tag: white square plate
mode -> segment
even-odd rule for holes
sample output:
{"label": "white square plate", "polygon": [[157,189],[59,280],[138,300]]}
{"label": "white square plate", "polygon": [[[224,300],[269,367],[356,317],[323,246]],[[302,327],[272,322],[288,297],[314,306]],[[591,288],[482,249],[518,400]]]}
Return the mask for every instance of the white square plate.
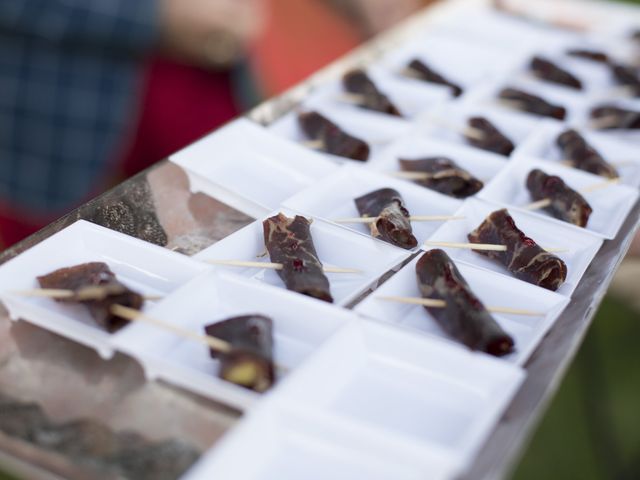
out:
{"label": "white square plate", "polygon": [[[407,132],[412,128],[412,124],[405,120],[387,115],[367,111],[363,109],[356,109],[349,105],[331,104],[319,98],[309,104],[305,103],[296,110],[289,113],[269,126],[269,131],[276,135],[302,145],[309,140],[300,127],[297,120],[299,112],[316,111],[321,114],[340,127],[343,131],[368,143],[370,148],[370,154],[369,161],[377,155],[384,146]],[[335,161],[361,163],[367,163],[325,153],[319,150],[317,152]]]}
{"label": "white square plate", "polygon": [[441,480],[453,478],[454,471],[449,460],[436,452],[417,448],[409,442],[391,441],[374,430],[346,422],[342,419],[314,411],[305,410],[295,405],[280,406],[265,399],[265,403],[249,414],[192,468],[183,480],[209,480],[217,478],[239,480],[389,480],[423,480],[426,476],[432,480]]}
{"label": "white square plate", "polygon": [[[312,219],[311,232],[314,244],[322,265],[361,270],[360,273],[327,273],[335,303],[339,305],[347,304],[379,279],[382,275],[396,266],[409,256],[409,252],[379,241],[359,235],[354,234],[346,229],[318,219]],[[269,256],[260,256],[266,251],[262,221],[278,213],[273,213],[249,225],[197,254],[193,258],[204,261],[209,260],[223,260],[270,261]],[[213,268],[233,271],[247,278],[251,278],[284,289],[283,282],[274,270],[242,267],[234,267],[214,265]],[[293,218],[296,214],[283,209],[282,213]]]}
{"label": "white square plate", "polygon": [[[113,350],[111,343],[112,335],[94,323],[87,308],[81,305],[69,305],[45,298],[24,297],[9,292],[39,288],[36,277],[64,267],[68,267],[88,262],[105,262],[123,284],[144,295],[167,295],[206,269],[206,266],[185,256],[146,242],[85,221],[80,220],[41,242],[0,267],[0,297],[8,309],[12,319],[20,318],[94,349],[105,359],[111,357]],[[144,311],[154,303],[147,301]],[[133,327],[129,325],[121,330],[126,330]]]}
{"label": "white square plate", "polygon": [[401,439],[432,450],[436,449],[455,458],[461,468],[465,468],[495,425],[524,378],[523,370],[484,355],[475,354],[446,342],[400,330],[391,326],[365,320],[347,325],[329,341],[293,375],[284,382],[276,394],[278,401],[299,404],[380,430],[390,441]]}
{"label": "white square plate", "polygon": [[[549,162],[530,159],[518,159],[510,162],[479,194],[480,198],[496,202],[500,204],[518,209],[522,209],[533,201],[526,187],[526,178],[532,170],[538,168],[550,175],[557,175],[571,188],[577,191],[600,184],[606,180],[601,177]],[[638,189],[623,185],[610,185],[605,188],[582,194],[593,210],[585,229],[555,218],[543,210],[531,211],[536,215],[566,226],[583,231],[587,231],[604,238],[609,239],[614,238],[638,198]]]}
{"label": "white square plate", "polygon": [[[354,199],[378,189],[388,187],[397,190],[401,195],[408,210],[411,215],[452,215],[461,205],[460,201],[419,186],[381,174],[370,171],[355,165],[346,165],[334,174],[318,182],[312,187],[283,202],[283,206],[306,215],[330,221],[342,218],[351,218],[359,216]],[[440,226],[442,222],[412,222],[412,228],[419,244],[425,240]],[[364,224],[344,224],[344,227],[364,235],[370,236],[369,226]]]}
{"label": "white square plate", "polygon": [[[494,318],[515,341],[515,352],[500,358],[508,362],[520,365],[524,364],[538,344],[569,302],[568,298],[553,292],[480,268],[455,260],[456,265],[474,292],[486,306],[495,306],[529,310],[543,313],[543,316],[527,316],[508,314],[492,314]],[[381,300],[377,297],[392,296],[421,297],[416,278],[415,266],[421,254],[357,306],[355,311],[365,316],[447,340],[465,349],[467,348],[448,336],[440,327],[426,309],[421,306]]]}
{"label": "white square plate", "polygon": [[[640,186],[640,159],[637,155],[637,148],[630,144],[613,139],[608,135],[591,131],[578,131],[588,143],[600,153],[606,161],[612,164],[617,169],[623,183],[635,187]],[[558,136],[569,128],[554,122],[542,124],[532,136],[515,152],[514,157],[530,157],[559,163],[566,158],[556,143]]]}
{"label": "white square plate", "polygon": [[246,119],[238,119],[170,157],[171,161],[183,167],[189,175],[191,190],[195,192],[201,191],[230,205],[249,215],[256,217],[270,211],[278,206],[281,201],[310,185],[316,180],[329,174],[337,168],[336,163],[329,160],[324,156],[274,135],[262,127]]}
{"label": "white square plate", "polygon": [[[563,295],[570,297],[577,286],[584,273],[602,245],[603,239],[571,227],[564,222],[560,224],[549,221],[531,213],[513,209],[508,209],[518,228],[544,248],[558,248],[563,251],[554,254],[563,260],[567,266],[567,281],[556,291]],[[465,217],[463,220],[449,221],[430,237],[429,241],[468,243],[467,235],[474,230],[493,212],[502,208],[498,205],[475,199],[469,199],[456,214]],[[471,250],[448,248],[443,249],[453,258],[515,278],[501,263]]]}
{"label": "white square plate", "polygon": [[[445,157],[451,159],[462,168],[466,170],[479,180],[486,184],[506,165],[506,158],[493,153],[461,145],[431,139],[423,135],[413,134],[402,138],[392,144],[380,154],[369,167],[384,174],[390,174],[401,170],[399,159],[414,160],[431,157]],[[411,183],[426,189],[416,182],[407,181]]]}
{"label": "white square plate", "polygon": [[[264,314],[274,321],[274,362],[288,371],[300,364],[306,357],[340,327],[355,316],[351,312],[280,289],[248,280],[239,276],[223,272],[209,271],[196,278],[160,302],[148,312],[149,316],[204,336],[204,326],[236,316],[250,314]],[[207,346],[155,327],[139,323],[114,336],[114,346],[141,362],[148,379],[161,378],[168,382],[241,409],[247,408],[260,398],[259,394],[218,378],[219,361],[211,358]],[[281,377],[284,373],[281,369],[276,376]]]}

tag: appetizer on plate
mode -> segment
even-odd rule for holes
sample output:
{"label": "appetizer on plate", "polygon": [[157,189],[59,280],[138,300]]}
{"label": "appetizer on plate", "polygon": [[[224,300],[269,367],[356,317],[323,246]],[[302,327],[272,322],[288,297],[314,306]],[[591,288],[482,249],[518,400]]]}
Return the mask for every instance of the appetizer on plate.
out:
{"label": "appetizer on plate", "polygon": [[564,155],[564,159],[572,162],[572,166],[578,169],[609,178],[617,178],[619,175],[615,168],[606,161],[599,152],[588,143],[583,136],[573,129],[569,129],[560,134],[557,138],[556,143]]}
{"label": "appetizer on plate", "polygon": [[283,214],[279,214],[263,221],[264,242],[272,262],[279,263],[284,267],[276,272],[283,281],[287,289],[324,301],[333,302],[329,282],[323,271],[323,266],[319,259],[311,236],[310,227],[311,223],[307,218],[297,215],[292,219]]}
{"label": "appetizer on plate", "polygon": [[565,282],[567,274],[567,266],[560,258],[544,250],[532,239],[524,234],[517,226],[514,220],[505,208],[492,213],[483,221],[481,225],[467,236],[471,243],[506,245],[506,251],[496,251],[474,250],[480,254],[496,260],[505,266],[516,278],[550,290],[555,291]]}
{"label": "appetizer on plate", "polygon": [[566,116],[566,109],[562,106],[552,104],[540,97],[518,89],[510,88],[505,88],[499,92],[499,98],[505,100],[515,108],[524,111],[541,116],[551,117],[560,120],[564,120]]}
{"label": "appetizer on plate", "polygon": [[535,76],[539,79],[545,81],[562,85],[573,89],[582,90],[582,82],[571,73],[552,62],[536,55],[531,61],[530,65],[530,69]]}
{"label": "appetizer on plate", "polygon": [[592,208],[582,195],[569,187],[560,177],[549,175],[538,169],[534,169],[529,174],[526,181],[526,185],[534,201],[548,200],[550,204],[543,208],[556,218],[557,218],[581,227],[585,227],[592,212]]}
{"label": "appetizer on plate", "polygon": [[141,308],[144,302],[143,296],[125,286],[119,281],[106,263],[100,262],[92,262],[59,269],[48,274],[36,277],[41,288],[67,290],[75,293],[71,297],[57,299],[57,301],[68,303],[80,303],[87,307],[96,324],[111,333],[115,332],[125,326],[129,321],[112,313],[112,306],[120,305],[137,310]]}
{"label": "appetizer on plate", "polygon": [[403,171],[424,173],[426,177],[417,179],[416,178],[415,182],[425,187],[456,198],[465,198],[474,195],[483,188],[483,182],[479,180],[456,164],[453,160],[443,157],[433,157],[413,160],[403,159],[399,159],[400,166]]}
{"label": "appetizer on plate", "polygon": [[299,124],[302,130],[310,140],[319,142],[318,149],[331,154],[360,161],[364,161],[368,160],[370,153],[370,147],[366,142],[347,133],[329,119],[317,112],[313,111],[299,114],[298,119]]}
{"label": "appetizer on plate", "polygon": [[373,81],[363,69],[356,69],[348,72],[343,76],[342,81],[344,87],[347,92],[360,96],[358,103],[361,107],[382,113],[397,116],[403,116],[398,109],[385,94],[380,91]]}
{"label": "appetizer on plate", "polygon": [[254,314],[235,317],[231,318],[205,326],[204,330],[207,335],[228,342],[232,348],[227,352],[221,352],[210,348],[210,356],[220,361],[219,377],[225,380],[258,392],[263,392],[270,388],[275,379],[273,355],[273,323],[271,319],[263,315]]}
{"label": "appetizer on plate", "polygon": [[416,273],[419,289],[423,298],[444,300],[446,306],[442,308],[424,307],[447,334],[471,349],[478,350],[497,356],[503,356],[513,351],[514,345],[514,340],[493,318],[479,299],[472,291],[449,256],[443,250],[436,249],[425,252],[416,264]]}
{"label": "appetizer on plate", "polygon": [[468,119],[468,126],[477,131],[482,132],[482,136],[465,136],[467,142],[477,148],[493,152],[505,156],[509,156],[515,148],[514,144],[503,134],[487,119],[483,117],[472,117]]}
{"label": "appetizer on plate", "polygon": [[376,220],[369,224],[372,236],[402,248],[411,249],[417,247],[417,240],[413,234],[410,219],[410,215],[399,192],[390,188],[383,188],[369,193],[355,199],[356,207],[361,217],[375,218]]}
{"label": "appetizer on plate", "polygon": [[420,79],[427,82],[447,86],[451,88],[453,96],[456,97],[460,96],[464,91],[460,86],[445,78],[445,77],[438,73],[422,61],[417,59],[414,59],[409,63],[408,68],[416,78]]}

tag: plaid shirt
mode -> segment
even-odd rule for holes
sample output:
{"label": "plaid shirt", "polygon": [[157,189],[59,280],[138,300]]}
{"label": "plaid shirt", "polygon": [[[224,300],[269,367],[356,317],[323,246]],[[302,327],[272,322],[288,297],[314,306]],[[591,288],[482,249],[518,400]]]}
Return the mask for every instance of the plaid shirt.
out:
{"label": "plaid shirt", "polygon": [[82,201],[94,190],[124,146],[127,131],[133,124],[143,56],[155,45],[158,34],[158,0],[0,0],[0,201],[29,208],[40,213],[50,213],[69,209]]}

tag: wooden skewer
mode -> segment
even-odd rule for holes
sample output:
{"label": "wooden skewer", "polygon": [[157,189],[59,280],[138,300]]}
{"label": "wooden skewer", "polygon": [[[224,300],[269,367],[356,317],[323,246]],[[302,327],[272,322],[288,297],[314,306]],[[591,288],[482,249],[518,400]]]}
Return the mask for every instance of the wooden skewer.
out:
{"label": "wooden skewer", "polygon": [[[209,264],[242,267],[263,268],[265,269],[282,270],[284,266],[280,263],[233,260],[226,260],[208,259],[204,261]],[[355,269],[326,266],[322,270],[327,273],[363,273],[361,270]]]}
{"label": "wooden skewer", "polygon": [[[605,181],[596,183],[592,185],[579,190],[580,193],[590,193],[610,186],[616,184],[620,183],[620,178],[613,178]],[[547,206],[551,205],[551,200],[547,198],[529,204],[522,207],[528,210],[535,210],[547,207]]]}
{"label": "wooden skewer", "polygon": [[325,148],[325,142],[321,140],[316,140],[310,139],[312,140],[305,140],[300,142],[301,145],[311,149],[318,150],[324,150]]}
{"label": "wooden skewer", "polygon": [[[454,242],[425,241],[423,245],[428,246],[452,248],[475,250],[490,251],[507,251],[507,245],[493,244],[470,243]],[[570,251],[564,248],[548,248],[542,247],[546,252],[553,253],[562,253]]]}
{"label": "wooden skewer", "polygon": [[618,125],[619,121],[619,116],[615,115],[608,115],[610,116],[605,116],[591,119],[588,124],[587,127],[594,130],[600,130],[604,129]]}
{"label": "wooden skewer", "polygon": [[[123,291],[121,288],[113,289],[107,287],[95,286],[90,287],[85,287],[77,290],[61,289],[45,289],[41,288],[15,291],[9,292],[17,295],[29,297],[38,297],[56,299],[68,299],[72,298],[78,301],[82,301],[99,300],[104,299],[107,295],[117,294]],[[142,298],[146,300],[159,300],[163,296],[155,295],[146,295]]]}
{"label": "wooden skewer", "polygon": [[[424,215],[422,216],[419,215],[415,216],[410,216],[409,219],[411,221],[424,222],[433,221],[437,221],[460,220],[466,218],[462,216],[434,215],[430,216]],[[350,218],[343,218],[333,219],[332,221],[336,223],[365,223],[363,224],[373,223],[377,221],[379,217],[354,217]]]}
{"label": "wooden skewer", "polygon": [[[629,160],[622,160],[624,161],[611,162],[607,162],[611,165],[615,167],[623,167],[636,164],[638,162],[636,162]],[[573,167],[577,164],[574,160],[565,159],[558,162],[563,165],[571,167]]]}
{"label": "wooden skewer", "polygon": [[218,352],[225,353],[229,353],[232,349],[232,345],[228,342],[213,336],[201,335],[165,322],[145,314],[135,309],[116,304],[111,307],[111,312],[116,315],[130,321],[146,323],[171,332],[181,337],[195,341],[205,345]]}
{"label": "wooden skewer", "polygon": [[503,106],[509,108],[517,110],[524,111],[524,109],[525,103],[520,101],[500,98],[498,98],[498,103]]}
{"label": "wooden skewer", "polygon": [[[390,296],[378,296],[377,299],[385,301],[417,305],[435,308],[442,308],[446,307],[446,302],[443,300],[412,297]],[[546,313],[522,309],[517,309],[508,307],[490,306],[486,306],[488,311],[494,313],[500,313],[527,316],[545,316]]]}
{"label": "wooden skewer", "polygon": [[459,126],[450,124],[449,122],[440,118],[429,118],[429,122],[441,127],[455,132],[460,134],[460,135],[478,140],[483,140],[486,136],[484,131],[474,127],[468,126]]}

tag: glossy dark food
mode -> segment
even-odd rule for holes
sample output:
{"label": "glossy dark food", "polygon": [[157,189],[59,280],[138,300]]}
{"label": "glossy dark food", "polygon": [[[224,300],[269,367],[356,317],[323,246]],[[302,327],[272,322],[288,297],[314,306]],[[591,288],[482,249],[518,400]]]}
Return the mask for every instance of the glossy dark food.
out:
{"label": "glossy dark food", "polygon": [[348,71],[344,76],[342,80],[345,90],[351,93],[360,95],[362,99],[360,105],[364,108],[391,115],[398,116],[403,116],[398,109],[385,94],[381,92],[366,72],[360,69]]}
{"label": "glossy dark food", "polygon": [[409,63],[408,68],[419,78],[427,82],[438,84],[450,87],[454,97],[458,97],[463,93],[463,89],[457,84],[447,79],[420,60],[414,59]]}
{"label": "glossy dark food", "polygon": [[640,96],[640,79],[637,68],[621,64],[611,64],[610,66],[613,77],[618,84],[623,86],[628,87],[629,93],[634,96]]}
{"label": "glossy dark food", "polygon": [[622,108],[612,104],[606,104],[593,108],[589,114],[594,124],[593,128],[605,130],[610,129],[640,129],[640,112],[628,109]]}
{"label": "glossy dark food", "polygon": [[414,180],[417,183],[425,187],[456,198],[465,198],[473,195],[483,188],[483,183],[458,165],[453,160],[443,157],[432,157],[414,160],[399,159],[400,166],[403,171],[429,173],[429,178]]}
{"label": "glossy dark food", "polygon": [[411,249],[417,247],[417,240],[413,234],[411,224],[409,219],[410,215],[404,204],[402,197],[396,190],[389,188],[382,188],[355,199],[355,203],[360,216],[377,218],[377,220],[369,224],[372,236],[388,242],[399,247],[406,249]]}
{"label": "glossy dark food", "polygon": [[571,73],[552,62],[544,58],[536,56],[531,61],[530,68],[534,75],[538,78],[545,81],[561,85],[578,90],[582,90],[583,86],[581,81]]}
{"label": "glossy dark food", "polygon": [[231,350],[225,353],[210,349],[211,357],[220,360],[219,376],[223,379],[249,389],[261,392],[266,391],[274,382],[275,378],[273,358],[273,323],[271,319],[262,315],[245,315],[227,319],[216,323],[205,326],[205,334],[226,341],[231,345]]}
{"label": "glossy dark food", "polygon": [[424,307],[448,335],[472,349],[482,351],[497,356],[505,355],[513,351],[514,341],[512,337],[501,328],[478,298],[472,291],[449,256],[443,250],[435,249],[424,253],[416,264],[416,272],[419,289],[423,298],[443,300],[447,305],[443,308]]}
{"label": "glossy dark food", "polygon": [[303,216],[297,216],[290,218],[281,213],[267,219],[263,223],[264,241],[272,262],[282,264],[284,268],[276,271],[288,289],[324,301],[333,302],[329,282],[323,271],[323,267],[318,257],[311,235],[310,228],[311,222]]}
{"label": "glossy dark food", "polygon": [[365,161],[369,158],[370,152],[370,147],[366,142],[347,133],[334,123],[319,113],[313,111],[299,114],[298,121],[301,128],[307,137],[312,140],[318,140],[322,144],[319,149],[331,154],[348,158],[360,161]]}
{"label": "glossy dark food", "polygon": [[563,158],[572,162],[574,167],[591,173],[609,178],[617,178],[619,175],[615,168],[606,161],[597,150],[596,150],[575,130],[569,129],[559,135],[556,142],[563,154]]}
{"label": "glossy dark food", "polygon": [[[36,277],[41,288],[70,290],[76,292],[77,296],[57,300],[68,303],[80,303],[86,306],[94,320],[97,324],[112,333],[126,325],[129,321],[111,313],[111,307],[116,304],[135,309],[141,309],[145,299],[139,294],[131,290],[117,280],[116,276],[110,269],[108,265],[102,262],[91,262],[59,269],[46,275]],[[99,287],[103,297],[97,299],[85,300],[80,297],[82,290],[91,287]]]}
{"label": "glossy dark food", "polygon": [[605,53],[601,51],[596,50],[584,49],[571,49],[566,51],[567,55],[588,60],[595,62],[601,63],[605,63],[605,64],[609,62],[609,56]]}
{"label": "glossy dark food", "polygon": [[494,124],[484,117],[472,117],[468,119],[468,126],[482,132],[483,136],[479,138],[475,136],[465,136],[468,143],[478,148],[496,153],[505,156],[509,156],[515,148],[514,144],[503,134],[496,128]]}
{"label": "glossy dark food", "polygon": [[485,219],[481,225],[468,235],[470,243],[478,243],[503,245],[507,247],[506,251],[497,251],[475,250],[480,254],[496,260],[506,267],[516,278],[550,290],[555,291],[565,282],[567,273],[566,264],[558,257],[544,250],[532,239],[528,237],[518,228],[510,214],[505,208],[492,213]]}
{"label": "glossy dark food", "polygon": [[544,209],[555,217],[578,226],[585,227],[592,212],[591,207],[582,195],[569,187],[565,183],[560,177],[549,175],[538,169],[534,169],[529,174],[527,178],[526,185],[534,201],[548,199],[552,202]]}
{"label": "glossy dark food", "polygon": [[513,103],[515,108],[534,114],[554,118],[560,120],[564,120],[566,116],[566,109],[559,105],[555,105],[548,102],[542,98],[514,88],[504,88],[499,94],[499,98]]}

